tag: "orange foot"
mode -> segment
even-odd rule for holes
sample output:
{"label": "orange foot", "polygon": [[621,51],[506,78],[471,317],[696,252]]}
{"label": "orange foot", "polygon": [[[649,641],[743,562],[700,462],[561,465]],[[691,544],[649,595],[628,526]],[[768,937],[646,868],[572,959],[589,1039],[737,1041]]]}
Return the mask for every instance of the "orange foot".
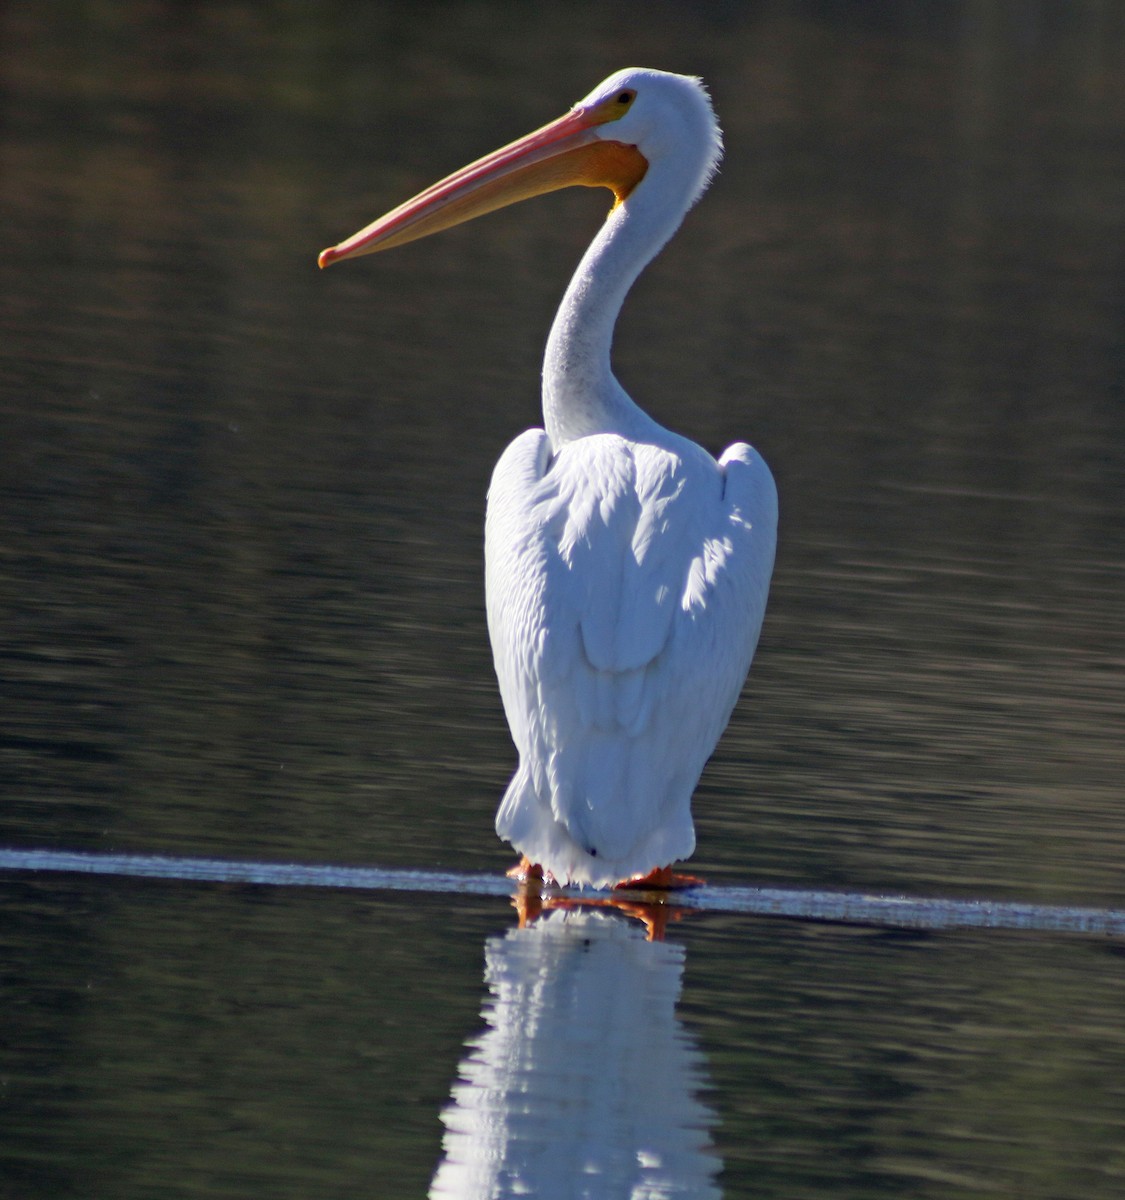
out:
{"label": "orange foot", "polygon": [[614,890],[676,890],[703,885],[706,881],[700,877],[684,873],[674,872],[670,865],[653,869],[646,874],[638,874],[614,884]]}
{"label": "orange foot", "polygon": [[506,876],[521,883],[542,882],[550,886],[556,886],[556,880],[550,872],[546,872],[542,866],[531,861],[527,856],[523,855],[520,861],[506,872]]}

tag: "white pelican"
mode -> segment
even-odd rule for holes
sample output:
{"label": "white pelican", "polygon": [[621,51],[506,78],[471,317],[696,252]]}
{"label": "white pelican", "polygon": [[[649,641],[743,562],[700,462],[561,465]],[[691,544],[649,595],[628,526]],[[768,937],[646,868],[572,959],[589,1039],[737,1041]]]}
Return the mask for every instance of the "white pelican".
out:
{"label": "white pelican", "polygon": [[600,887],[622,882],[658,886],[676,883],[670,866],[695,850],[690,797],[736,702],[757,644],[774,560],[777,507],[775,483],[761,456],[745,442],[730,446],[717,461],[694,443],[662,427],[632,401],[611,372],[610,350],[615,321],[628,290],[707,186],[721,157],[721,134],[705,88],[694,78],[645,69],[627,69],[610,76],[563,117],[454,173],[321,255],[319,265],[400,245],[533,195],[572,185],[607,186],[616,201],[568,286],[548,339],[543,372],[544,428],[523,432],[500,457],[489,488],[485,534],[487,616],[498,681],[520,763],[497,811],[496,830],[521,853],[523,874]]}

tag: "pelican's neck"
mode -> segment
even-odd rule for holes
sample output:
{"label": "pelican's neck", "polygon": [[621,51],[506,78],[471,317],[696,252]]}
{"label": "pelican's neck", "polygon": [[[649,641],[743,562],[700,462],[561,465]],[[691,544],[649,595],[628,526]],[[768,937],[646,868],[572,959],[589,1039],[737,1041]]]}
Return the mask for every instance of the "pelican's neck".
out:
{"label": "pelican's neck", "polygon": [[651,170],[629,198],[613,210],[587,251],[567,289],[548,338],[543,371],[543,410],[546,429],[553,449],[591,434],[613,432],[629,438],[649,438],[664,430],[630,398],[611,372],[611,347],[615,323],[627,293],[637,277],[676,230],[687,207],[686,198],[665,192]]}

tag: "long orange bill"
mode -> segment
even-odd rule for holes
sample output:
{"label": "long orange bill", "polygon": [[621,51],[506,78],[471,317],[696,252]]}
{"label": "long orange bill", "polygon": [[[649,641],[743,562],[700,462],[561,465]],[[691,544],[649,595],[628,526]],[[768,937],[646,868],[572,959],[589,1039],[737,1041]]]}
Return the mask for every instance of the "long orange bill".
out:
{"label": "long orange bill", "polygon": [[599,131],[612,119],[605,104],[588,108],[577,107],[559,119],[453,173],[337,245],[322,251],[317,262],[321,268],[340,260],[404,244],[533,196],[575,185],[609,187],[620,204],[645,174],[648,164],[636,147],[605,138]]}

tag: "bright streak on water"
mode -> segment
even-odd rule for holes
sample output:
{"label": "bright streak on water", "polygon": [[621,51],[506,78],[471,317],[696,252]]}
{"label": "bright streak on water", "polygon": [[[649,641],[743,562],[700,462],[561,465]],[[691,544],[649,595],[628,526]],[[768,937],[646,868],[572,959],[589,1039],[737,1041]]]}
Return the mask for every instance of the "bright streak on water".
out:
{"label": "bright streak on water", "polygon": [[451,892],[485,895],[511,895],[513,886],[510,880],[493,876],[415,871],[399,869],[345,867],[181,857],[32,850],[0,849],[0,869],[40,872],[85,873],[138,878],[170,879],[200,882],[246,883],[276,886],[333,888],[368,890]]}
{"label": "bright streak on water", "polygon": [[[989,928],[1125,936],[1125,910],[1039,905],[1025,903],[870,895],[799,889],[702,886],[660,897],[663,902],[697,910],[729,912],[831,922],[928,929]],[[516,886],[504,876],[368,867],[353,867],[178,857],[37,850],[0,849],[0,870],[92,874],[125,877],[280,886],[504,896],[513,895]]]}

